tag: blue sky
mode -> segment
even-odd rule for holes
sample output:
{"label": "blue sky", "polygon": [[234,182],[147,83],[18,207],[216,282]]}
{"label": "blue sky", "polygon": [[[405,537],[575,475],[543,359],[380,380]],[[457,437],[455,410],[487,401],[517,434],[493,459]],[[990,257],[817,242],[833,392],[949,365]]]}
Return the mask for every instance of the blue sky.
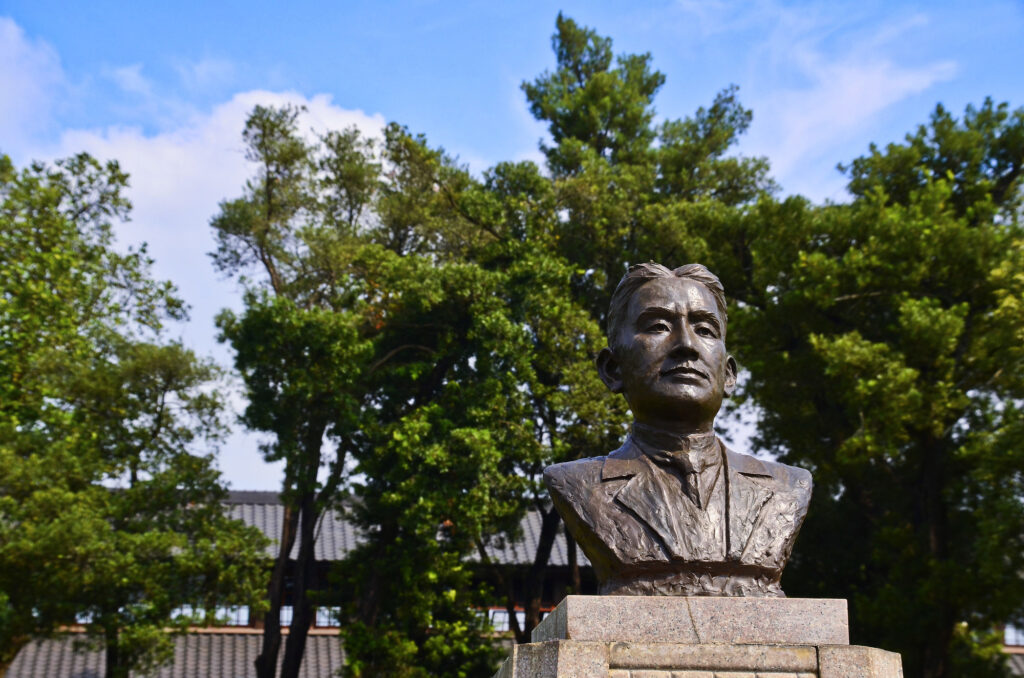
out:
{"label": "blue sky", "polygon": [[[393,119],[424,135],[478,172],[502,160],[540,159],[537,147],[545,128],[531,118],[518,85],[553,66],[550,38],[558,10],[612,38],[616,53],[649,52],[667,80],[655,103],[659,118],[685,117],[732,83],[755,119],[738,152],[768,157],[784,194],[801,193],[816,201],[844,199],[843,179],[834,167],[865,152],[869,144],[896,141],[925,120],[939,101],[956,113],[988,96],[1018,108],[1024,101],[1024,1],[979,2],[816,2],[693,0],[653,2],[337,2],[68,2],[0,0],[0,149],[20,164],[86,150],[98,156],[118,158],[132,175],[133,221],[119,229],[122,243],[149,242],[158,275],[173,280],[193,309],[191,324],[176,330],[190,346],[229,365],[230,353],[215,341],[212,317],[222,307],[239,305],[235,285],[216,277],[205,254],[213,248],[208,226],[219,200],[236,196],[249,172],[242,157],[240,135],[246,113],[257,103],[303,102],[309,109],[305,124],[322,130],[355,124],[371,134]],[[262,463],[253,437],[238,433],[222,451],[221,465],[234,488],[277,488],[281,469]]]}

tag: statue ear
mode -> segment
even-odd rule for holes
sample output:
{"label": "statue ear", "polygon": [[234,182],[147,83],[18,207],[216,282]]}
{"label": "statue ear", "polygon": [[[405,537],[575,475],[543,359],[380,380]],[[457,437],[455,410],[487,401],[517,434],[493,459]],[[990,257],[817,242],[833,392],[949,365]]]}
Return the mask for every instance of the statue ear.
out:
{"label": "statue ear", "polygon": [[613,393],[623,393],[623,385],[619,363],[614,353],[608,346],[601,350],[596,359],[596,364],[600,378]]}
{"label": "statue ear", "polygon": [[737,382],[737,365],[733,357],[730,354],[727,358],[726,367],[726,372],[724,384],[724,396],[731,397],[735,390]]}

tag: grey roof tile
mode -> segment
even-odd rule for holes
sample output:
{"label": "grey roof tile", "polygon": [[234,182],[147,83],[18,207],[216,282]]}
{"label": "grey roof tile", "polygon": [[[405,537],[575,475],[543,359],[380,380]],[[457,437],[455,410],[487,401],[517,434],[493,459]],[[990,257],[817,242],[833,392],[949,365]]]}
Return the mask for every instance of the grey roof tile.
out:
{"label": "grey roof tile", "polygon": [[[258,528],[275,543],[280,535],[284,513],[284,508],[275,492],[232,491],[226,503],[229,514],[247,524]],[[328,510],[322,518],[314,551],[316,559],[322,561],[340,560],[360,542],[356,527],[344,520],[338,511]],[[502,564],[527,565],[532,563],[539,540],[541,527],[541,517],[538,511],[530,511],[521,522],[521,538],[514,542],[500,539],[494,540],[486,549],[489,557]],[[564,529],[560,527],[553,546],[549,564],[553,566],[568,566],[568,557]],[[589,567],[590,563],[580,549],[576,549],[580,567]],[[267,548],[268,557],[276,557],[276,546],[272,545]],[[297,557],[298,543],[292,547],[291,558]],[[470,559],[475,562],[479,557],[473,554]]]}
{"label": "grey roof tile", "polygon": [[73,637],[62,637],[49,640],[31,642],[20,651],[8,671],[7,678],[35,678],[39,676],[52,676],[56,678],[102,678],[104,673],[103,655],[99,652],[75,652]]}
{"label": "grey roof tile", "polygon": [[[532,564],[540,538],[542,518],[538,511],[529,511],[520,522],[521,538],[513,542],[503,539],[494,539],[486,548],[488,557],[502,564],[528,565]],[[549,560],[549,566],[564,567],[568,565],[568,551],[564,530],[564,526],[560,526],[554,542]],[[577,548],[577,559],[580,567],[590,567],[590,562],[581,550]],[[480,559],[474,553],[470,559],[475,562]]]}
{"label": "grey roof tile", "polygon": [[[174,661],[151,674],[148,678],[249,678],[254,675],[253,662],[258,654],[262,637],[256,630],[250,633],[199,633],[176,637]],[[21,651],[8,671],[7,678],[102,678],[105,668],[104,654],[99,651],[74,651],[75,633],[52,639],[32,642]],[[300,672],[301,678],[327,678],[333,676],[342,665],[345,658],[338,635],[309,635],[307,639],[306,650]],[[142,678],[133,673],[133,678]]]}
{"label": "grey roof tile", "polygon": [[281,504],[279,494],[274,491],[261,491],[244,490],[240,491],[230,491],[226,500],[226,504]]}
{"label": "grey roof tile", "polygon": [[1011,675],[1018,676],[1024,676],[1024,654],[1016,653],[1010,653],[1008,665],[1009,664]]}

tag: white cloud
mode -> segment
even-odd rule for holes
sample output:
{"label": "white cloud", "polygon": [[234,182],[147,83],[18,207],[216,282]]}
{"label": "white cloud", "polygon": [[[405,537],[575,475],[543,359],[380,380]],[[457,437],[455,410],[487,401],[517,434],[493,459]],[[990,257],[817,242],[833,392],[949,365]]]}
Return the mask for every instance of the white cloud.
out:
{"label": "white cloud", "polygon": [[[133,204],[132,221],[118,230],[122,245],[146,241],[156,262],[154,272],[158,278],[171,280],[178,286],[182,297],[192,306],[192,321],[179,329],[186,344],[201,354],[213,355],[224,365],[231,364],[228,350],[215,342],[214,316],[224,307],[239,308],[239,294],[235,283],[218,278],[206,254],[215,248],[208,220],[217,212],[220,201],[241,195],[244,182],[254,171],[245,159],[241,134],[247,115],[255,105],[302,105],[308,110],[300,122],[304,134],[311,128],[322,131],[355,125],[368,135],[379,136],[385,121],[381,116],[340,108],[326,94],[309,98],[294,93],[252,91],[239,94],[203,114],[193,114],[176,127],[148,135],[138,128],[114,126],[95,130],[65,130],[57,147],[45,155],[52,158],[86,151],[101,159],[116,159],[130,175],[129,197]],[[256,436],[236,434],[226,445],[219,462],[235,488],[274,488],[279,485],[280,467],[265,464],[258,453]],[[235,397],[236,411],[245,406]]]}
{"label": "white cloud", "polygon": [[[901,65],[886,56],[887,48],[908,31],[925,23],[924,17],[916,15],[903,22],[883,24],[867,36],[834,36],[839,28],[808,25],[802,21],[782,21],[766,47],[771,61],[785,60],[807,84],[799,87],[777,88],[763,96],[757,105],[759,123],[752,129],[751,144],[770,158],[775,172],[783,178],[794,172],[801,163],[816,156],[865,126],[872,118],[893,104],[924,91],[938,82],[951,78],[956,73],[956,65],[949,60],[914,66]],[[833,36],[842,46],[828,50],[822,43]]]}
{"label": "white cloud", "polygon": [[371,135],[379,135],[384,118],[339,108],[325,94],[309,98],[293,93],[254,91],[239,94],[205,114],[194,114],[175,128],[148,135],[138,128],[114,126],[96,130],[68,130],[63,133],[57,148],[49,154],[55,158],[84,150],[102,159],[117,159],[131,177],[129,196],[133,203],[133,222],[122,227],[121,238],[125,243],[148,241],[160,275],[174,280],[194,309],[194,324],[208,323],[218,309],[237,299],[232,284],[217,282],[205,253],[214,247],[208,221],[217,211],[219,201],[240,195],[244,183],[253,171],[245,159],[241,135],[247,115],[256,104],[277,105],[288,103],[307,107],[302,129],[328,130],[355,125]]}
{"label": "white cloud", "polygon": [[761,2],[745,3],[741,4],[727,0],[677,0],[676,6],[693,21],[698,31],[705,37],[741,30],[761,20],[769,3]]}
{"label": "white cloud", "polygon": [[121,90],[128,93],[147,97],[151,95],[152,91],[152,86],[148,79],[142,75],[142,64],[138,63],[109,70],[109,76]]}
{"label": "white cloud", "polygon": [[870,3],[861,7],[823,3],[787,6],[777,0],[761,0],[751,4],[713,0],[709,1],[682,0],[676,5],[691,17],[704,38],[727,33],[742,33],[751,38],[749,64],[743,99],[754,110],[754,121],[742,147],[744,153],[768,156],[773,174],[788,192],[799,192],[815,199],[842,197],[844,180],[832,169],[841,157],[835,150],[872,127],[881,113],[898,103],[956,75],[957,65],[948,59],[908,65],[894,57],[898,44],[929,23],[928,16],[918,13],[894,20],[892,11],[873,15]]}
{"label": "white cloud", "polygon": [[235,76],[236,69],[234,63],[225,59],[208,57],[195,61],[180,62],[174,66],[182,83],[188,90],[201,90],[227,83]]}
{"label": "white cloud", "polygon": [[66,83],[58,54],[46,42],[30,40],[14,21],[5,17],[0,17],[0,100],[0,150],[22,161],[26,152],[45,132],[52,123],[53,110]]}
{"label": "white cloud", "polygon": [[752,128],[748,148],[771,159],[774,173],[786,182],[804,163],[831,156],[831,148],[865,126],[876,115],[894,103],[924,91],[936,83],[949,78],[955,73],[956,67],[952,62],[942,62],[915,68],[901,67],[885,59],[845,59],[834,61],[822,59],[817,62],[807,61],[803,72],[813,81],[808,87],[779,90],[760,99],[756,104],[757,122]]}

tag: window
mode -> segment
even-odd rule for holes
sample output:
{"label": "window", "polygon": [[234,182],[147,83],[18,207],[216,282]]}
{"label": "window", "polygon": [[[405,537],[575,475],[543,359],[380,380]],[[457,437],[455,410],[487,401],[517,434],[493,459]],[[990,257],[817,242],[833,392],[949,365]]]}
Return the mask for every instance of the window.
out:
{"label": "window", "polygon": [[340,607],[318,607],[316,611],[315,626],[320,627],[339,627],[338,618],[340,614]]}
{"label": "window", "polygon": [[[506,632],[510,630],[510,619],[507,609],[490,609],[490,616],[491,622],[495,631],[500,632]],[[525,622],[525,611],[516,609],[515,613],[521,629]]]}
{"label": "window", "polygon": [[197,615],[202,615],[203,611],[201,608],[197,610],[191,605],[183,605],[172,610],[172,618],[177,620],[183,617],[192,618]]}
{"label": "window", "polygon": [[1007,625],[1004,630],[1004,644],[1008,646],[1024,646],[1024,630],[1010,625]]}
{"label": "window", "polygon": [[292,606],[282,606],[280,610],[280,624],[282,627],[291,625],[293,616],[293,610]]}
{"label": "window", "polygon": [[246,606],[234,606],[232,607],[218,607],[216,613],[217,619],[223,622],[228,626],[249,626],[249,608]]}

